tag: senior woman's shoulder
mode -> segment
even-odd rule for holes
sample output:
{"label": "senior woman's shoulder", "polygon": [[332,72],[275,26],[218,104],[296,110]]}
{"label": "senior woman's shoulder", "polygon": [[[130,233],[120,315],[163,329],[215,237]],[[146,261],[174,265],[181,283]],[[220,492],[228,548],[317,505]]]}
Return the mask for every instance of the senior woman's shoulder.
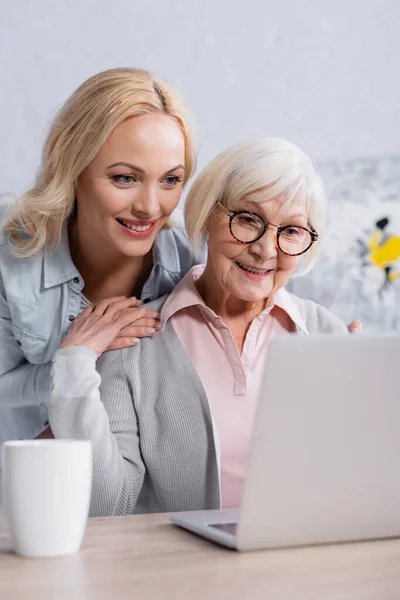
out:
{"label": "senior woman's shoulder", "polygon": [[301,316],[310,334],[324,333],[329,334],[347,334],[348,330],[345,324],[337,317],[324,307],[311,300],[302,298],[290,293],[292,299],[298,308]]}
{"label": "senior woman's shoulder", "polygon": [[[139,354],[138,349],[144,343],[146,344],[149,338],[143,338],[138,345],[122,349],[113,350],[103,353],[97,361],[96,366],[97,370],[103,371],[121,361],[124,356],[131,360],[136,360],[137,355]],[[169,294],[167,294],[143,305],[146,309],[148,309],[160,312]]]}
{"label": "senior woman's shoulder", "polygon": [[[168,323],[165,329],[156,333],[154,337],[142,338],[138,344],[134,346],[108,351],[102,354],[96,363],[96,368],[102,376],[108,371],[113,376],[119,371],[125,371],[127,366],[131,375],[139,370],[143,375],[143,369],[149,368],[153,373],[157,373],[159,369],[154,367],[160,364],[160,357],[162,352],[166,356],[166,360],[161,361],[164,365],[179,359],[179,355],[184,351],[179,339],[170,324]],[[144,305],[145,307],[155,311],[160,312],[169,294],[165,295]]]}

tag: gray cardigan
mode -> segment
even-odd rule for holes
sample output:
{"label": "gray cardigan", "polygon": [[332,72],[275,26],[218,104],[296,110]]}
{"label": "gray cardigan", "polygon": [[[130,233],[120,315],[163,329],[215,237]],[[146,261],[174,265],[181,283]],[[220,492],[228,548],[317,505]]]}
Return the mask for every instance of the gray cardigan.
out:
{"label": "gray cardigan", "polygon": [[[53,387],[49,402],[50,422],[56,438],[92,439],[94,465],[91,516],[103,516],[139,513],[213,509],[220,507],[220,491],[218,442],[207,397],[201,380],[169,320],[163,331],[152,338],[145,338],[135,347],[105,353],[96,363],[96,355],[87,348],[76,347],[59,350],[53,360]],[[343,323],[318,304],[292,296],[310,333],[345,334],[347,330]],[[147,305],[159,311],[166,296]]]}

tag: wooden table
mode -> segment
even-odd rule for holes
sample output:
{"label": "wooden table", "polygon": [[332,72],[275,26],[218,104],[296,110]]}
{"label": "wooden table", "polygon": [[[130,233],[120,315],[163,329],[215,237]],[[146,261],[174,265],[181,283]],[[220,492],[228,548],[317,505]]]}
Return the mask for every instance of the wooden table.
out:
{"label": "wooden table", "polygon": [[81,552],[71,557],[54,559],[21,559],[10,552],[10,544],[4,530],[0,528],[0,600],[7,600],[126,600],[180,600],[239,599],[254,600],[271,598],[275,600],[356,599],[400,599],[400,540],[239,554],[216,546],[169,524],[167,515],[146,515],[89,520]]}

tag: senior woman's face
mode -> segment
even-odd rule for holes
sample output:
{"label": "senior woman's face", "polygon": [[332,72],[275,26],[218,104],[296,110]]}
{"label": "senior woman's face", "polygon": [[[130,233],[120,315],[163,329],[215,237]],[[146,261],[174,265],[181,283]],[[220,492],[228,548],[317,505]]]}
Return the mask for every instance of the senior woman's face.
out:
{"label": "senior woman's face", "polygon": [[85,236],[105,244],[126,256],[144,256],[150,251],[157,233],[164,225],[179,202],[183,184],[185,161],[185,144],[181,130],[172,118],[162,113],[157,113],[129,118],[117,127],[103,147],[79,178],[77,187],[78,225]]}
{"label": "senior woman's face", "polygon": [[[277,228],[270,226],[264,235],[256,242],[249,244],[241,244],[232,237],[229,226],[229,216],[221,209],[217,207],[215,213],[211,219],[208,230],[208,259],[206,272],[214,278],[221,291],[244,301],[257,302],[270,296],[286,283],[295,270],[301,258],[286,255],[277,248],[276,238]],[[301,203],[295,203],[287,210],[283,211],[279,199],[273,199],[261,203],[251,201],[251,196],[235,207],[235,210],[248,210],[261,216],[269,223],[281,227],[292,225],[308,228],[307,216],[304,207]]]}

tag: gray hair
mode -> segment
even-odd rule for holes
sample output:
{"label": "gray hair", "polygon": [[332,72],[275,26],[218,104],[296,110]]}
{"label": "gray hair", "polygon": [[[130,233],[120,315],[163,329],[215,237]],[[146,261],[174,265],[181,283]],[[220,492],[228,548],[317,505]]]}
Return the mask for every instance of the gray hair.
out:
{"label": "gray hair", "polygon": [[[184,209],[186,228],[191,242],[196,246],[204,243],[207,231],[207,225],[218,201],[222,202],[228,209],[234,209],[239,202],[253,194],[251,201],[259,203],[272,200],[279,202],[283,211],[287,210],[294,202],[301,202],[305,209],[309,223],[318,233],[320,237],[324,227],[326,204],[326,193],[321,179],[316,172],[311,160],[305,153],[293,144],[278,138],[262,138],[256,140],[235,145],[227,149],[215,157],[203,170],[196,179],[187,196]],[[295,275],[304,275],[314,264],[320,243],[316,243],[304,257]]]}

